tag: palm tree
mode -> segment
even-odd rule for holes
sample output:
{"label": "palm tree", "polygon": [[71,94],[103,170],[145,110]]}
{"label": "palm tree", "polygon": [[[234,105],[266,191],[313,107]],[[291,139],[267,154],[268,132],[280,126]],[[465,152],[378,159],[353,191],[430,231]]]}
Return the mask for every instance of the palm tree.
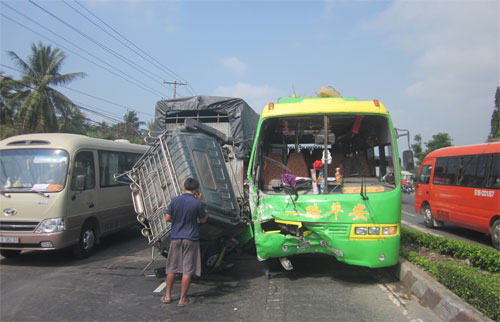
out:
{"label": "palm tree", "polygon": [[51,87],[68,83],[87,74],[80,72],[64,74],[60,74],[62,64],[66,57],[64,53],[57,48],[53,49],[50,45],[44,45],[40,42],[31,46],[32,52],[31,56],[28,56],[26,62],[21,59],[16,53],[9,51],[8,53],[13,60],[22,70],[22,77],[20,82],[24,85],[23,90],[19,92],[20,96],[24,99],[16,114],[16,120],[22,129],[34,132],[49,132],[58,130],[58,126],[56,113],[64,115],[71,111],[75,106],[72,101],[60,92]]}

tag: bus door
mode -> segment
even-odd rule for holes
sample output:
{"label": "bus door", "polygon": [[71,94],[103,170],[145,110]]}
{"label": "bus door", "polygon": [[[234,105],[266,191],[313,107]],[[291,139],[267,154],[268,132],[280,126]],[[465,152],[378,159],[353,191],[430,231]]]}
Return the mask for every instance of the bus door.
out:
{"label": "bus door", "polygon": [[434,159],[430,159],[428,160],[424,160],[423,164],[422,164],[418,179],[418,187],[416,191],[415,198],[415,203],[417,212],[420,212],[420,209],[424,201],[429,202],[430,197],[431,185],[431,176],[433,168]]}
{"label": "bus door", "polygon": [[74,236],[78,238],[82,226],[85,220],[95,214],[97,198],[96,191],[95,160],[93,151],[84,150],[78,152],[75,157],[72,167],[71,178],[71,182],[67,207],[67,224],[68,230],[73,230]]}

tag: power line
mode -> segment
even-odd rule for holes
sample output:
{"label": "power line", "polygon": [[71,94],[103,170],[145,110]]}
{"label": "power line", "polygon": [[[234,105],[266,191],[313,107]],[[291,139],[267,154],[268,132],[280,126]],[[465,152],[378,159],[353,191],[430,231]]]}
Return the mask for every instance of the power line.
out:
{"label": "power line", "polygon": [[67,42],[99,61],[107,65],[128,77],[134,81],[129,80],[105,67],[104,67],[72,50],[65,46],[43,35],[21,23],[1,13],[0,14],[3,17],[22,27],[47,40],[91,63],[126,81],[156,96],[164,97],[164,95],[160,93],[149,87],[145,84],[131,76],[127,74],[84,49],[40,24],[11,7],[4,2],[0,2],[2,4],[8,7],[12,10],[34,23],[40,27],[46,30]]}
{"label": "power line", "polygon": [[[81,12],[79,10],[72,6],[64,0],[62,0],[62,2],[76,12],[95,26],[107,34],[114,39],[119,42],[124,46],[132,51],[142,58],[146,60],[148,60],[146,58],[135,50],[119,39],[115,36],[113,35],[97,24],[88,17]],[[161,79],[163,79],[163,77],[154,73],[149,71],[152,74]]]}
{"label": "power line", "polygon": [[[65,97],[64,96],[64,100],[69,103],[81,109],[99,116],[103,118],[107,119],[115,123],[123,123],[121,120],[114,118],[111,116],[102,113],[97,111],[96,110],[100,110],[87,104],[72,101]],[[22,85],[34,91],[39,92],[42,90],[38,88],[35,88],[22,82],[21,81],[12,79],[12,81],[13,81]],[[11,86],[5,85],[4,86],[12,90],[17,90],[17,89]],[[115,117],[120,117],[116,115],[115,115]],[[89,107],[82,106],[85,105]]]}
{"label": "power line", "polygon": [[[144,68],[143,68],[132,61],[116,52],[100,42],[96,40],[74,27],[70,24],[65,21],[49,11],[31,0],[27,0],[32,4],[40,9],[52,17],[68,27],[82,36],[100,47],[106,51],[119,59],[123,62],[144,75],[155,82],[157,81],[148,74],[149,73],[144,72]],[[150,71],[147,72],[151,73]]]}
{"label": "power line", "polygon": [[[131,41],[104,21],[78,1],[76,0],[74,2],[77,4],[98,20],[118,35],[123,39],[140,51],[156,63],[156,65],[149,60],[146,60],[153,65],[162,69],[168,74],[175,78],[180,79],[186,83],[188,83],[188,87],[193,95],[197,93],[192,87],[185,79],[176,73],[172,70],[165,66],[153,57],[136,45]],[[142,55],[141,57],[145,59]]]}
{"label": "power line", "polygon": [[[78,90],[59,84],[58,86],[62,87],[67,89],[87,96],[116,106],[119,107],[134,111],[137,113],[146,114],[144,115],[155,116],[152,114],[148,113],[139,111],[131,108],[124,105],[107,100]],[[0,63],[0,66],[22,73],[24,73],[20,70]],[[17,80],[13,80],[25,86],[27,86],[27,85]]]}

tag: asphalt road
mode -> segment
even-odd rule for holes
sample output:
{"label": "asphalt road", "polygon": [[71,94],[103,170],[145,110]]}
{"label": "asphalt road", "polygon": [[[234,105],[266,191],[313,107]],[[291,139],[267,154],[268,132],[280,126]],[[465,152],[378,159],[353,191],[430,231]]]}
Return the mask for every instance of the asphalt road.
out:
{"label": "asphalt road", "polygon": [[[228,255],[227,261],[235,265],[231,269],[196,279],[191,286],[190,293],[197,301],[192,305],[184,308],[171,304],[162,304],[159,299],[163,291],[163,280],[155,277],[152,269],[164,267],[164,259],[160,257],[142,274],[143,270],[151,259],[151,249],[136,228],[104,239],[102,245],[92,257],[80,261],[72,259],[67,251],[48,252],[27,252],[14,259],[0,258],[0,321],[146,321],[155,320],[178,321],[410,321],[441,321],[430,309],[422,306],[416,298],[393,276],[384,269],[370,269],[346,265],[338,262],[331,257],[306,255],[293,258],[294,269],[293,273],[285,273],[276,262],[258,262],[253,255],[245,253]],[[174,287],[174,298],[178,298],[180,285],[178,281]]]}
{"label": "asphalt road", "polygon": [[415,199],[413,194],[411,195],[403,194],[402,201],[402,227],[425,232],[443,237],[452,238],[486,246],[494,249],[492,246],[490,236],[483,233],[478,232],[445,223],[443,227],[431,229],[426,227],[423,216],[415,212],[414,203]]}

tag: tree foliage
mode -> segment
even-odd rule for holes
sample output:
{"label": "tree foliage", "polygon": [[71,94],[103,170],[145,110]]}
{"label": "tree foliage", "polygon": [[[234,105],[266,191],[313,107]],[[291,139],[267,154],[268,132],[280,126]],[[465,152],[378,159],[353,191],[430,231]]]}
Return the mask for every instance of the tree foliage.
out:
{"label": "tree foliage", "polygon": [[491,139],[499,139],[500,137],[500,87],[497,87],[495,95],[495,104],[491,119],[491,128],[490,133],[488,138]]}
{"label": "tree foliage", "polygon": [[[21,68],[21,78],[17,80],[0,72],[0,139],[19,134],[42,132],[61,132],[83,134],[93,137],[113,140],[118,139],[125,139],[135,143],[144,143],[143,138],[144,134],[140,127],[146,123],[140,121],[135,111],[128,111],[124,116],[123,121],[113,125],[103,121],[99,123],[88,119],[78,106],[74,104],[71,100],[53,87],[59,85],[66,84],[78,78],[84,77],[85,73],[80,72],[76,73],[61,74],[62,65],[66,57],[64,53],[58,49],[40,42],[31,46],[31,53],[25,61],[12,51],[8,52],[13,61]],[[155,124],[151,121],[147,125],[151,127]]]}
{"label": "tree foliage", "polygon": [[422,146],[422,138],[420,134],[415,135],[414,140],[416,143],[412,144],[411,147],[414,153],[415,158],[419,160],[416,162],[417,166],[420,166],[422,162],[426,155],[435,150],[446,147],[452,146],[452,139],[448,133],[439,133],[432,136],[432,140],[425,142],[426,149],[424,150]]}
{"label": "tree foliage", "polygon": [[60,129],[57,120],[57,115],[68,115],[75,106],[70,99],[60,92],[53,88],[53,86],[67,84],[76,79],[84,77],[86,74],[81,72],[62,74],[60,72],[64,61],[66,57],[64,53],[57,48],[52,49],[51,45],[45,45],[41,42],[31,45],[32,54],[25,61],[12,51],[7,52],[12,59],[21,69],[22,73],[21,80],[17,82],[22,86],[17,91],[17,96],[21,103],[16,112],[14,121],[22,130],[32,132],[56,132]]}

